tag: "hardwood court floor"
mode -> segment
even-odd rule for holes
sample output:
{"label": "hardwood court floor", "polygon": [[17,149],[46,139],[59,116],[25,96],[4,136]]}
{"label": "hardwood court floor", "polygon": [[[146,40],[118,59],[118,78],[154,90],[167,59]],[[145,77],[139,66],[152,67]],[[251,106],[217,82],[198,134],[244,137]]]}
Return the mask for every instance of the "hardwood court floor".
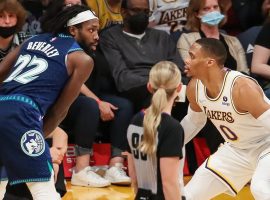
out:
{"label": "hardwood court floor", "polygon": [[[109,186],[111,187],[105,188],[90,188],[74,186],[71,186],[70,182],[69,180],[67,185],[68,193],[61,199],[64,200],[134,200],[134,195],[131,187]],[[251,194],[248,186],[247,186],[234,198],[228,195],[224,194],[220,195],[217,197],[212,200],[254,200],[254,199]],[[185,182],[189,180],[191,178],[189,177],[185,177]]]}

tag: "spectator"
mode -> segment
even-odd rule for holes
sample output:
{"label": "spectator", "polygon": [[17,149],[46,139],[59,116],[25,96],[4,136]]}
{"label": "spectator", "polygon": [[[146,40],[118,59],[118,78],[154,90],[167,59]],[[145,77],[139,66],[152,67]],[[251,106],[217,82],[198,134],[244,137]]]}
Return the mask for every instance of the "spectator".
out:
{"label": "spectator", "polygon": [[224,44],[229,54],[226,60],[225,67],[229,67],[231,69],[243,72],[248,74],[249,72],[247,65],[245,56],[244,51],[239,41],[236,37],[226,35],[219,30],[219,25],[221,25],[225,17],[223,14],[223,9],[217,0],[209,0],[201,1],[191,0],[187,12],[187,29],[193,32],[191,33],[183,33],[180,38],[177,45],[180,54],[184,60],[188,57],[188,51],[190,47],[197,39],[205,37],[210,38],[215,38],[221,40]]}
{"label": "spectator", "polygon": [[26,12],[25,10],[20,3],[16,0],[4,0],[0,2],[0,63],[4,57],[11,51],[16,47],[20,45],[23,41],[31,36],[25,32],[21,32],[22,27],[25,21],[26,16]]}
{"label": "spectator", "polygon": [[42,16],[46,9],[49,2],[49,0],[37,0],[39,1],[33,0],[23,0],[22,3],[22,4],[27,11],[27,17],[24,25],[22,30],[31,34],[34,35],[38,34],[42,32],[40,20],[41,15]]}
{"label": "spectator", "polygon": [[[52,2],[56,0],[22,0],[22,4],[27,11],[27,16],[25,24],[23,26],[23,31],[24,31],[33,35],[35,35],[43,32],[41,25],[42,23],[42,18],[47,10],[50,12],[55,14],[54,10],[59,10],[59,7],[63,7],[64,5],[73,4],[84,4],[84,1],[78,0],[59,0],[58,3],[53,3],[54,7],[52,7]],[[55,16],[50,16],[53,17]]]}
{"label": "spectator", "polygon": [[161,30],[165,31],[170,34],[171,33],[173,33],[177,31],[182,31],[182,30],[186,23],[186,10],[188,6],[189,2],[189,0],[177,0],[173,1],[153,0],[149,0],[149,6],[152,14],[151,15],[149,19],[149,27],[152,27]]}
{"label": "spectator", "polygon": [[269,7],[269,0],[220,0],[220,3],[226,6],[227,19],[228,19],[226,24],[222,27],[227,33],[236,35],[241,32],[245,31],[250,28],[254,26],[259,26],[263,24],[268,15]]}
{"label": "spectator", "polygon": [[120,12],[121,4],[121,0],[85,0],[87,1],[87,5],[94,11],[99,18],[100,20],[100,31],[101,31],[106,28],[108,28],[114,25],[123,23],[122,17]]}
{"label": "spectator", "polygon": [[[75,136],[76,164],[72,175],[71,184],[76,185],[94,187],[104,187],[111,184],[109,183],[121,185],[130,185],[131,180],[126,174],[123,168],[124,159],[121,154],[127,148],[126,133],[127,127],[132,116],[133,115],[132,106],[127,100],[108,93],[103,93],[98,97],[88,88],[85,86],[81,89],[82,95],[80,95],[72,105],[67,116],[62,124],[66,130]],[[111,143],[111,157],[109,165],[109,169],[105,172],[104,178],[97,174],[89,165],[92,148],[98,130],[102,130],[105,135],[103,127],[108,127],[106,130],[109,135]]]}
{"label": "spectator", "polygon": [[150,94],[148,93],[146,85],[148,80],[149,72],[153,65],[162,60],[167,60],[175,62],[180,69],[181,60],[176,50],[175,44],[166,32],[161,31],[151,28],[147,28],[150,14],[148,0],[123,0],[121,6],[121,12],[123,19],[123,25],[117,25],[101,33],[100,45],[105,57],[109,63],[109,68],[116,86],[116,88],[120,95],[130,100],[133,104],[136,111],[148,106],[150,101]]}
{"label": "spectator", "polygon": [[251,70],[252,72],[260,77],[260,81],[259,82],[263,89],[267,97],[270,98],[270,59],[269,61],[270,55],[270,40],[268,36],[269,36],[270,32],[270,22],[267,22],[263,27],[259,33],[255,42],[251,66]]}

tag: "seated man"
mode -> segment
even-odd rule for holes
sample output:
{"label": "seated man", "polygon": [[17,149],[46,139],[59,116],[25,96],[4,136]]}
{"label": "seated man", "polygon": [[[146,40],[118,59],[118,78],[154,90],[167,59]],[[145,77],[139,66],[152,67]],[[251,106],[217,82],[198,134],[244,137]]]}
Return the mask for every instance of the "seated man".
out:
{"label": "seated man", "polygon": [[158,62],[164,60],[172,61],[180,67],[181,63],[181,59],[179,54],[176,50],[176,45],[166,32],[149,28],[147,29],[150,13],[148,0],[122,0],[121,11],[123,19],[123,25],[117,25],[102,32],[100,39],[100,47],[109,63],[110,71],[113,77],[118,92],[122,96],[130,100],[134,104],[135,112],[149,104],[150,95],[147,91],[146,85],[151,67]]}

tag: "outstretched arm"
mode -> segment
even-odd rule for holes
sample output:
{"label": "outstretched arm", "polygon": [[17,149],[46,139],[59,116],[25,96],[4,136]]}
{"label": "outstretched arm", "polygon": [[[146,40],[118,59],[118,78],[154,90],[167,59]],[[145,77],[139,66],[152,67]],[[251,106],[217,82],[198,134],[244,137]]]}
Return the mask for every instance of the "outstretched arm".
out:
{"label": "outstretched arm", "polygon": [[82,85],[88,78],[93,68],[94,64],[93,60],[88,55],[81,51],[77,51],[72,53],[68,55],[67,66],[70,73],[70,77],[54,105],[53,105],[44,118],[44,128],[43,126],[45,137],[49,135],[59,124],[65,117],[70,106],[73,102],[80,92],[80,89]]}
{"label": "outstretched arm", "polygon": [[189,106],[187,115],[182,119],[181,124],[184,130],[184,144],[188,143],[193,137],[195,137],[204,126],[206,123],[207,118],[205,114],[201,109],[197,103],[196,100],[196,93],[195,95],[196,87],[196,80],[194,79],[192,79],[189,83],[187,87],[187,97],[189,101]]}

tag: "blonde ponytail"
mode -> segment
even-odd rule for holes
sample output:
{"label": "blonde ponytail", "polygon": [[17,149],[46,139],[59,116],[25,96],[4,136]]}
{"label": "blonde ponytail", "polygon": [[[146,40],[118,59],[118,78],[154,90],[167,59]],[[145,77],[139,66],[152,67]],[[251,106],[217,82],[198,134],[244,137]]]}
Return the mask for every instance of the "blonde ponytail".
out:
{"label": "blonde ponytail", "polygon": [[146,111],[143,122],[144,132],[143,140],[141,144],[141,149],[140,149],[143,153],[152,154],[156,151],[156,144],[155,146],[156,141],[156,137],[158,125],[160,124],[161,118],[161,113],[167,104],[167,95],[165,89],[161,88],[160,88],[153,94],[151,106],[146,110]]}

